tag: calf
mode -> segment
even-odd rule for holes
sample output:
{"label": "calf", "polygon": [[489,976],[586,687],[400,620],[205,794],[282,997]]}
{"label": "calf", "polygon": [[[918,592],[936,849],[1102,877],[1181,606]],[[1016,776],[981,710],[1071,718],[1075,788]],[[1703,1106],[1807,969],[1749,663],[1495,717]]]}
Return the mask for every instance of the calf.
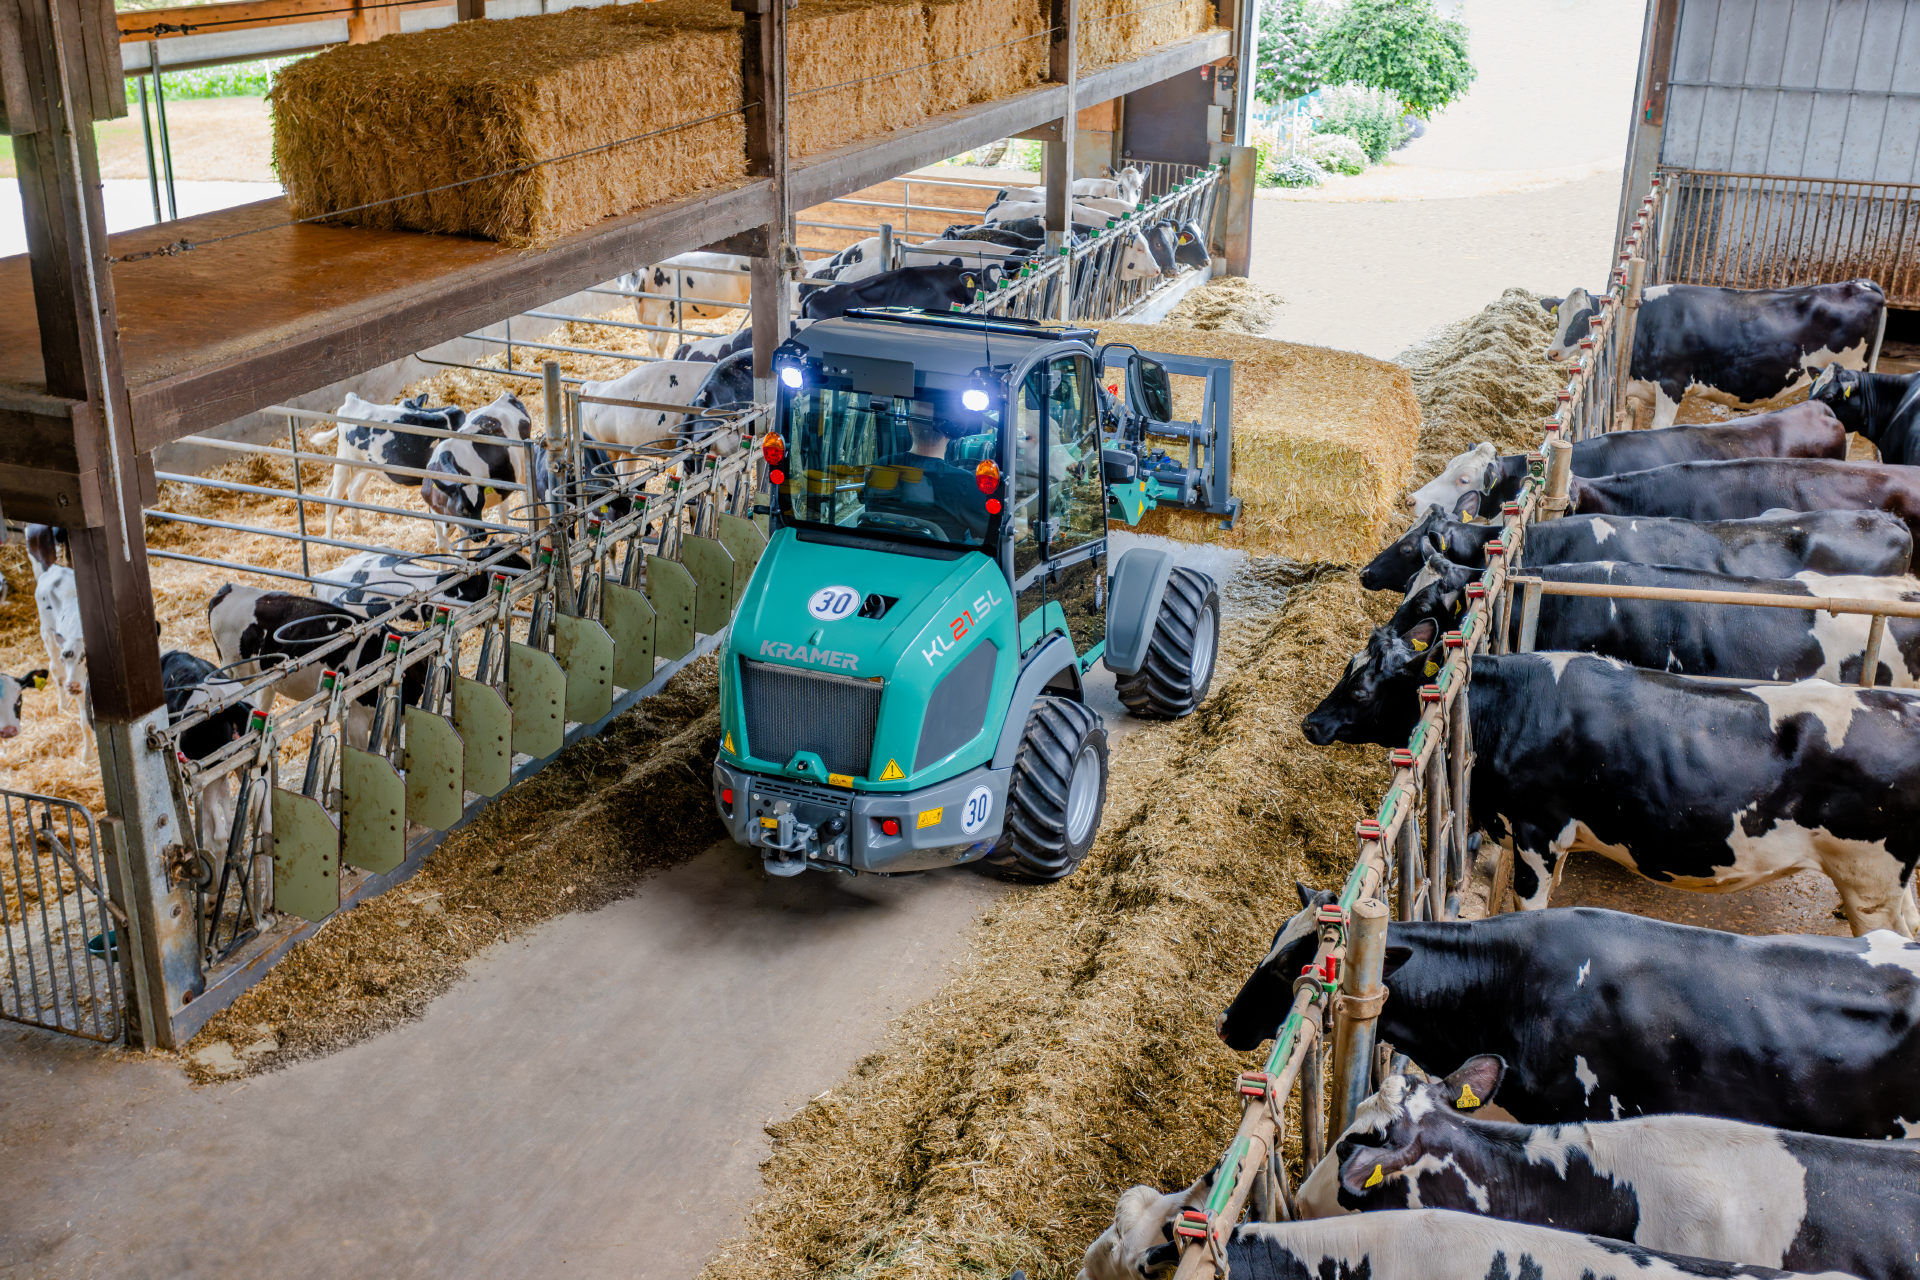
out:
{"label": "calf", "polygon": [[35,592],[35,601],[39,619],[41,639],[48,657],[57,708],[65,713],[69,694],[80,701],[75,704],[83,711],[86,682],[86,651],[74,571],[61,565],[42,571]]}
{"label": "calf", "polygon": [[[1920,945],[1883,931],[1856,938],[1792,935],[1752,937],[1593,908],[1569,908],[1449,922],[1391,922],[1382,973],[1390,994],[1377,1026],[1379,1038],[1433,1069],[1451,1070],[1479,1052],[1500,1053],[1509,1064],[1500,1102],[1515,1117],[1533,1123],[1685,1112],[1848,1138],[1920,1137]],[[1248,1051],[1271,1037],[1292,1004],[1296,976],[1315,958],[1318,911],[1337,895],[1300,886],[1302,910],[1277,930],[1272,946],[1219,1019],[1219,1036],[1231,1048]]]}
{"label": "calf", "polygon": [[[1672,426],[1684,393],[1697,386],[1740,404],[1769,400],[1803,385],[1829,363],[1862,369],[1885,312],[1884,293],[1875,281],[1859,280],[1772,290],[1744,290],[1692,285],[1655,285],[1644,290],[1635,326],[1627,395],[1654,403],[1654,428]],[[1556,313],[1555,338],[1546,354],[1549,361],[1567,359],[1588,334],[1598,307],[1586,290],[1576,289],[1563,300],[1543,299]]]}
{"label": "calf", "polygon": [[[221,678],[214,665],[185,651],[171,650],[161,654],[162,689],[171,726],[194,714],[224,702],[242,689],[243,681]],[[241,700],[228,704],[178,736],[177,749],[191,761],[206,760],[246,734],[254,707],[249,701]],[[216,850],[224,847],[232,821],[235,796],[231,772],[201,787],[196,808],[197,835],[201,848]]]}
{"label": "calf", "polygon": [[[424,591],[434,592],[421,602],[396,609],[394,617],[424,623],[429,619],[435,604],[472,604],[484,597],[492,573],[520,574],[530,568],[525,558],[515,553],[482,572],[465,568],[454,558],[406,557],[376,552],[361,552],[317,576],[313,590],[314,598],[331,604],[344,605],[364,614],[374,604],[390,605],[399,598]],[[476,561],[489,557],[495,549],[483,546],[469,555]]]}
{"label": "calf", "polygon": [[1176,264],[1198,268],[1209,267],[1212,260],[1206,242],[1206,237],[1196,223],[1191,220],[1177,222],[1171,219],[1164,219],[1158,224],[1171,228],[1174,238]]}
{"label": "calf", "polygon": [[964,239],[978,240],[1031,250],[1043,248],[1047,241],[1047,233],[1043,219],[1031,218],[968,226],[960,224],[950,225],[942,234],[941,239],[948,240]]}
{"label": "calf", "polygon": [[[1490,1221],[1482,1216],[1424,1207],[1399,1213],[1345,1216],[1298,1222],[1251,1222],[1230,1226],[1221,1245],[1228,1272],[1238,1280],[1502,1280],[1516,1275],[1523,1280],[1784,1280],[1798,1273],[1670,1253],[1597,1235],[1581,1235],[1523,1222]],[[1148,1186],[1134,1186],[1120,1196],[1113,1224],[1088,1248],[1078,1280],[1151,1280],[1172,1276],[1182,1253],[1172,1237],[1176,1219],[1184,1209],[1203,1207],[1211,1190],[1211,1173],[1187,1190],[1163,1195]],[[1845,1280],[1841,1272],[1817,1272],[1824,1280]]]}
{"label": "calf", "polygon": [[1748,458],[1723,461],[1688,462],[1597,478],[1571,477],[1569,493],[1573,508],[1582,514],[1667,516],[1695,520],[1726,520],[1759,516],[1776,509],[1803,511],[1838,510],[1885,510],[1897,516],[1920,538],[1920,468],[1822,459]]}
{"label": "calf", "polygon": [[1897,375],[1864,372],[1828,365],[1815,380],[1809,399],[1829,407],[1849,431],[1857,432],[1876,446],[1883,462],[1920,466],[1920,374]]}
{"label": "calf", "polygon": [[[1846,429],[1836,415],[1820,403],[1803,402],[1784,408],[1708,426],[1678,426],[1659,430],[1610,432],[1572,445],[1571,471],[1575,476],[1598,477],[1659,467],[1681,462],[1763,457],[1845,459],[1847,451]],[[1449,461],[1434,479],[1409,495],[1409,505],[1416,514],[1432,505],[1451,506],[1464,492],[1482,493],[1481,510],[1490,513],[1517,498],[1529,469],[1526,455],[1496,456],[1492,443],[1483,442]]]}
{"label": "calf", "polygon": [[18,676],[0,673],[0,740],[16,737],[21,729],[20,717],[25,691],[30,688],[35,690],[44,689],[48,678],[48,668],[38,668]]}
{"label": "calf", "polygon": [[[419,485],[427,509],[442,518],[480,520],[489,499],[498,502],[502,496],[496,485],[523,483],[525,450],[504,442],[530,440],[532,420],[523,403],[510,393],[504,393],[471,416],[457,429],[465,439],[430,439],[431,449],[423,469],[448,475],[450,479],[421,478]],[[449,548],[448,523],[434,522],[437,545],[443,552]],[[461,526],[460,539],[485,538],[485,532]]]}
{"label": "calf", "polygon": [[[241,679],[250,679],[264,669],[287,667],[289,672],[264,690],[261,709],[270,713],[276,696],[286,696],[297,704],[317,694],[323,667],[349,674],[380,659],[387,631],[376,631],[360,640],[329,651],[323,661],[301,662],[368,616],[377,617],[388,611],[385,602],[371,603],[360,611],[308,597],[228,584],[217,590],[208,605],[209,628],[224,669]],[[347,739],[351,745],[365,747],[370,734],[373,708],[377,705],[378,689],[368,689],[347,710]],[[415,663],[404,676],[402,691],[404,705],[415,705],[424,689],[425,663]]]}
{"label": "calf", "polygon": [[976,293],[992,288],[999,275],[997,267],[975,268],[960,265],[907,267],[885,272],[864,280],[811,291],[802,303],[802,317],[811,321],[837,317],[854,308],[881,307],[903,307],[934,311],[943,311],[973,303]]}
{"label": "calf", "polygon": [[891,267],[881,253],[881,238],[877,235],[863,239],[838,251],[828,258],[809,264],[806,274],[809,278],[843,282],[849,282],[867,278]]}
{"label": "calf", "polygon": [[1868,1280],[1909,1280],[1920,1273],[1920,1143],[1810,1135],[1698,1115],[1665,1115],[1540,1127],[1476,1118],[1472,1113],[1495,1098],[1506,1067],[1500,1056],[1480,1054],[1439,1082],[1414,1074],[1392,1074],[1357,1108],[1353,1122],[1301,1186],[1297,1204],[1306,1219],[1385,1209],[1442,1209],[1582,1232],[1703,1258],[1799,1271],[1835,1271]]}
{"label": "calf", "polygon": [[[338,459],[422,470],[437,443],[436,437],[351,423],[342,423],[310,435],[311,446],[320,447],[333,443]],[[424,408],[425,395],[396,405],[373,404],[350,392],[337,412],[344,417],[457,431],[465,421],[465,412],[451,405],[436,410]],[[421,483],[417,476],[335,463],[328,497],[358,502],[376,474],[383,474],[390,483],[409,490]],[[326,506],[325,535],[332,538],[337,507]],[[362,512],[352,509],[351,526],[356,536],[362,529]]]}
{"label": "calf", "polygon": [[[581,404],[581,428],[585,439],[632,448],[681,448],[707,444],[723,455],[731,454],[739,442],[730,435],[720,435],[712,421],[691,417],[691,413],[752,399],[751,349],[714,363],[691,361],[663,361],[640,365],[618,379],[582,382],[581,396],[686,406],[690,412],[679,413],[663,408],[648,409],[592,403]],[[616,469],[623,475],[640,469],[643,464],[634,454],[617,450]]]}
{"label": "calf", "polygon": [[64,528],[40,524],[27,524],[24,531],[24,540],[31,568],[36,582],[50,569],[59,564],[59,548],[67,544],[67,534]]}
{"label": "calf", "polygon": [[[1881,511],[1773,512],[1740,520],[1696,521],[1664,517],[1569,516],[1527,525],[1521,555],[1526,567],[1609,560],[1671,566],[1748,577],[1790,577],[1805,569],[1832,574],[1896,575],[1908,572],[1914,537],[1900,519]],[[1425,564],[1430,541],[1453,562],[1483,571],[1489,563],[1487,545],[1505,534],[1504,526],[1451,519],[1434,506],[1363,568],[1359,581],[1368,590],[1406,590]]]}
{"label": "calf", "polygon": [[[1912,938],[1920,921],[1910,879],[1920,852],[1920,696],[1883,689],[1846,688],[1815,680],[1744,688],[1710,685],[1592,655],[1547,652],[1476,658],[1469,685],[1473,755],[1470,820],[1514,848],[1514,898],[1527,911],[1545,907],[1565,853],[1579,848],[1601,853],[1649,879],[1699,891],[1732,892],[1808,869],[1832,879],[1855,935],[1886,928]],[[1430,618],[1399,634],[1379,628],[1330,696],[1302,722],[1308,741],[1405,743],[1420,703],[1397,696],[1412,669],[1424,670],[1440,629]]]}
{"label": "calf", "polygon": [[1016,271],[1029,260],[1032,251],[993,245],[981,241],[941,239],[902,246],[903,256],[908,265],[923,265],[932,262],[945,265],[958,265],[981,269],[995,267],[1004,272]]}
{"label": "calf", "polygon": [[[1837,683],[1858,684],[1871,621],[1868,615],[1685,601],[1541,594],[1534,646],[1542,650],[1577,651],[1611,656],[1635,666],[1686,674],[1780,681],[1816,678]],[[1531,572],[1543,581],[1653,588],[1866,599],[1894,603],[1920,603],[1920,581],[1912,577],[1827,576],[1805,570],[1789,579],[1758,579],[1654,565],[1602,562],[1539,567]],[[1447,630],[1462,610],[1466,587],[1480,571],[1437,559],[1429,564],[1435,579],[1411,594],[1387,627],[1404,633],[1421,617],[1437,619]],[[1920,685],[1920,619],[1888,618],[1874,684],[1908,688]],[[1515,610],[1509,637],[1517,645],[1520,621]],[[1406,696],[1417,699],[1417,689],[1409,683]]]}
{"label": "calf", "polygon": [[[747,309],[750,299],[749,259],[743,256],[703,252],[681,254],[620,278],[620,286],[643,296],[634,300],[639,323],[677,330],[687,318],[710,318],[733,315]],[[681,343],[680,333],[647,331],[641,336],[649,354],[664,354]],[[683,302],[676,299],[705,299],[709,302]]]}

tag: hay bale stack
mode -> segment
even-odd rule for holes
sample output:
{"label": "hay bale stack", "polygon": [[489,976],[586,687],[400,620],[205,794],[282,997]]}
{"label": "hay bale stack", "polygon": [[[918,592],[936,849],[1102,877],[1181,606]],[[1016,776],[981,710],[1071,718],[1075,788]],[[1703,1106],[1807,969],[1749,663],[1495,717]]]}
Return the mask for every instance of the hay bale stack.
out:
{"label": "hay bale stack", "polygon": [[1083,71],[1128,59],[1155,47],[1178,41],[1213,28],[1215,8],[1208,0],[1083,0],[1078,6],[1078,61]]}
{"label": "hay bale stack", "polygon": [[788,39],[789,134],[791,154],[797,157],[829,150],[859,138],[872,137],[923,122],[932,85],[921,0],[804,0],[789,14]]}
{"label": "hay bale stack", "polygon": [[[1397,366],[1357,354],[1238,334],[1161,325],[1105,325],[1099,340],[1128,342],[1143,350],[1234,359],[1232,490],[1245,504],[1234,530],[1220,530],[1216,518],[1167,508],[1147,513],[1140,531],[1306,561],[1352,563],[1370,558],[1396,517],[1422,421],[1408,373]],[[1200,381],[1175,376],[1175,413],[1186,419],[1198,418]]]}
{"label": "hay bale stack", "polygon": [[975,103],[1010,96],[1038,85],[1045,78],[1048,56],[1048,7],[1040,0],[930,0],[922,6],[927,34],[927,58],[932,62],[927,112],[931,116]]}
{"label": "hay bale stack", "polygon": [[[294,214],[313,216],[499,172],[728,111],[740,103],[740,19],[720,0],[658,0],[649,4],[604,6],[501,21],[473,22],[331,49],[281,71],[273,88],[274,158]],[[476,235],[519,247],[544,245],[605,218],[744,177],[744,124],[736,114],[606,150],[353,213],[348,220],[369,226]]]}

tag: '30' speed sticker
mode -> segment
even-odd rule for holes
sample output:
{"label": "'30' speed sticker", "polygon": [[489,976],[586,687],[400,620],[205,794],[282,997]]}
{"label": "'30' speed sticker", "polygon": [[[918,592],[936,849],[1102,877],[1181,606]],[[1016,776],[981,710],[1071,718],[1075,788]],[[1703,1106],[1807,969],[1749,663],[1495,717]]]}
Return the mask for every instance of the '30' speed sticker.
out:
{"label": "'30' speed sticker", "polygon": [[963,831],[969,835],[976,834],[989,821],[993,808],[993,793],[987,786],[978,786],[969,793],[962,810],[961,821]]}
{"label": "'30' speed sticker", "polygon": [[823,588],[813,594],[808,603],[808,611],[813,618],[823,621],[837,621],[851,615],[859,606],[863,596],[851,587],[835,585]]}

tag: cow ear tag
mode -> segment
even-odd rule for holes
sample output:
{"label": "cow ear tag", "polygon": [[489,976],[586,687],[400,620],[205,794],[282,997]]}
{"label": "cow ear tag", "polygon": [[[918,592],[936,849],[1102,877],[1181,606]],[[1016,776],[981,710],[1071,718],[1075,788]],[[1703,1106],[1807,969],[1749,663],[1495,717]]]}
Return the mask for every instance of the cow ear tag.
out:
{"label": "cow ear tag", "polygon": [[1457,1109],[1463,1110],[1476,1108],[1482,1105],[1480,1099],[1473,1093],[1470,1084],[1463,1082],[1461,1093],[1455,1105]]}
{"label": "cow ear tag", "polygon": [[43,691],[46,686],[48,677],[41,675],[37,675],[33,678],[34,688],[38,691]]}
{"label": "cow ear tag", "polygon": [[1382,1167],[1377,1163],[1371,1175],[1363,1185],[1366,1188],[1371,1188],[1380,1184],[1383,1180]]}
{"label": "cow ear tag", "polygon": [[1430,678],[1438,674],[1439,668],[1438,664],[1430,660],[1425,664],[1424,671],[1424,675]]}
{"label": "cow ear tag", "polygon": [[1843,388],[1843,398],[1850,398],[1852,389],[1853,389],[1851,383]]}
{"label": "cow ear tag", "polygon": [[1416,639],[1409,640],[1415,652],[1424,652],[1429,646],[1428,642]]}

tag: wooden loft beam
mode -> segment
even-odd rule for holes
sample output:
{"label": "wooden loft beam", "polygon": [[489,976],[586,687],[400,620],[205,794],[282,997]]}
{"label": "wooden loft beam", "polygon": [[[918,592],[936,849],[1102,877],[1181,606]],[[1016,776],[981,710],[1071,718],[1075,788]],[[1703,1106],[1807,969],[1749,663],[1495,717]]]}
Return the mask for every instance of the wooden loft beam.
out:
{"label": "wooden loft beam", "polygon": [[[115,15],[121,44],[177,38],[185,35],[219,33],[292,24],[370,17],[355,0],[233,0],[229,2],[120,12]],[[393,14],[395,24],[401,8],[444,7],[458,0],[381,0],[391,6],[380,11]]]}

